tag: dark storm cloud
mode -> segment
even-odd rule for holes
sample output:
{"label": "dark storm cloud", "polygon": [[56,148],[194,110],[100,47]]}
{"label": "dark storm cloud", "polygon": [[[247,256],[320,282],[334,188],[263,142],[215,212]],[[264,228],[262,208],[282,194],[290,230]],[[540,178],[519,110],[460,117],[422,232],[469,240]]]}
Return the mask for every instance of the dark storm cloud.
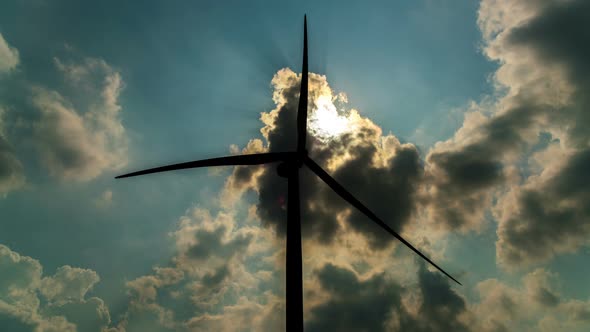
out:
{"label": "dark storm cloud", "polygon": [[[483,217],[483,212],[491,206],[491,191],[505,182],[505,159],[512,154],[522,152],[527,145],[535,135],[531,135],[531,129],[537,128],[549,110],[547,106],[536,104],[517,97],[518,104],[480,124],[475,124],[474,132],[470,135],[480,138],[474,138],[475,142],[461,145],[452,149],[436,147],[427,155],[426,159],[430,170],[427,174],[431,195],[426,198],[431,209],[432,219],[444,223],[448,229],[464,229],[477,228]],[[467,118],[465,126],[469,126]]]}
{"label": "dark storm cloud", "polygon": [[420,322],[423,327],[422,331],[466,331],[470,330],[461,319],[461,315],[465,314],[467,310],[465,300],[451,289],[447,278],[439,273],[428,271],[422,262],[418,275],[419,279],[419,286],[422,296],[422,303],[417,317],[419,322],[423,316],[426,323]]}
{"label": "dark storm cloud", "polygon": [[391,319],[392,310],[399,309],[401,304],[400,287],[394,283],[386,281],[383,275],[377,275],[366,281],[360,281],[352,271],[329,264],[316,273],[321,287],[330,294],[330,300],[312,309],[311,316],[307,321],[306,330],[313,331],[387,331],[387,321]]}
{"label": "dark storm cloud", "polygon": [[191,258],[203,260],[213,256],[219,257],[230,258],[235,254],[245,249],[250,243],[252,239],[252,236],[247,234],[241,234],[227,241],[223,240],[227,231],[226,227],[222,225],[213,230],[199,229],[195,232],[194,236],[196,243],[188,248],[186,255]]}
{"label": "dark storm cloud", "polygon": [[[589,137],[587,127],[590,120],[588,91],[590,87],[589,42],[590,5],[587,1],[533,2],[524,3],[507,0],[498,2],[482,1],[478,21],[484,33],[484,53],[501,64],[494,78],[507,93],[495,106],[499,111],[483,120],[476,117],[466,117],[464,128],[456,133],[454,138],[434,147],[426,158],[427,164],[428,194],[425,198],[432,219],[442,223],[448,229],[477,229],[489,208],[495,204],[494,196],[499,195],[501,204],[494,208],[499,219],[497,250],[499,262],[513,266],[526,262],[540,261],[550,258],[557,252],[573,252],[582,245],[590,232],[587,196],[579,194],[587,188],[589,165],[585,158]],[[542,132],[551,132],[561,143],[561,150],[570,152],[547,157],[540,169],[555,169],[557,163],[566,159],[558,172],[552,172],[553,180],[546,179],[546,173],[541,182],[536,175],[527,179],[528,174],[515,174],[515,164],[527,158]],[[503,188],[511,188],[508,196],[502,196]]]}
{"label": "dark storm cloud", "polygon": [[548,6],[538,15],[524,25],[512,29],[506,43],[519,47],[528,47],[534,49],[540,60],[540,64],[549,66],[558,64],[563,67],[568,79],[574,86],[576,90],[573,97],[573,103],[565,110],[554,114],[552,120],[558,123],[564,123],[568,126],[568,130],[571,140],[580,146],[587,146],[589,136],[587,128],[590,121],[590,98],[587,93],[590,88],[590,37],[590,2],[582,0],[555,2]]}
{"label": "dark storm cloud", "polygon": [[525,188],[518,193],[513,203],[517,206],[500,226],[498,232],[499,237],[498,250],[502,262],[511,265],[516,265],[523,262],[529,262],[542,261],[552,257],[557,252],[572,252],[585,243],[590,232],[590,194],[587,189],[590,184],[590,177],[588,173],[590,166],[590,148],[576,153],[569,158],[561,169],[552,177],[544,182],[537,185]]}
{"label": "dark storm cloud", "polygon": [[[419,269],[418,276],[419,283],[417,289],[406,289],[402,287],[393,280],[386,278],[384,274],[377,274],[365,280],[361,280],[351,271],[331,264],[327,264],[315,273],[322,291],[329,293],[329,299],[311,309],[311,317],[308,321],[306,328],[311,331],[462,331],[470,331],[461,317],[468,314],[465,301],[453,291],[445,278],[439,274],[430,272],[423,266]],[[401,299],[404,293],[417,291],[421,296],[421,301],[415,313],[408,309]]]}
{"label": "dark storm cloud", "polygon": [[502,165],[500,162],[488,159],[488,154],[477,152],[478,146],[470,146],[464,150],[456,152],[433,154],[429,160],[444,169],[448,177],[448,181],[453,184],[453,187],[449,188],[449,192],[456,192],[456,194],[460,194],[465,190],[471,191],[487,187],[496,183],[502,178]]}
{"label": "dark storm cloud", "polygon": [[[582,37],[587,30],[581,25],[588,10],[582,10],[589,5],[571,1],[553,5],[532,2],[524,6],[508,1],[496,3],[485,1],[481,4],[479,21],[485,37],[487,55],[501,63],[495,78],[511,92],[497,107],[504,109],[476,126],[469,136],[457,141],[453,148],[434,148],[426,159],[436,171],[433,181],[436,192],[431,202],[435,218],[447,223],[451,229],[469,227],[479,222],[468,218],[481,218],[484,214],[475,212],[484,210],[492,204],[488,192],[504,181],[503,173],[507,156],[524,152],[527,145],[534,144],[542,125],[548,126],[547,118],[551,115],[568,117],[551,98],[548,88],[559,92],[559,78],[555,78],[552,71],[556,62],[577,68],[568,72],[574,72],[587,67],[587,61],[578,61],[578,54],[586,52],[573,52],[575,45],[585,44]],[[533,7],[539,7],[540,14],[526,22],[526,18]],[[513,12],[503,13],[510,8],[514,8]],[[520,13],[520,7],[528,7]],[[525,19],[525,24],[517,24]],[[533,55],[526,54],[532,50]],[[471,125],[466,121],[465,126]]]}
{"label": "dark storm cloud", "polygon": [[511,30],[506,42],[519,47],[533,47],[545,62],[550,63],[557,62],[566,66],[569,77],[579,84],[590,84],[590,78],[588,74],[590,70],[590,34],[587,28],[590,20],[590,2],[582,0],[571,0],[569,1],[555,1],[543,8],[542,12],[526,23]]}
{"label": "dark storm cloud", "polygon": [[559,297],[549,290],[546,288],[542,287],[537,290],[537,291],[535,295],[535,300],[544,305],[550,307],[554,307],[558,305],[560,300],[559,301]]}
{"label": "dark storm cloud", "polygon": [[[358,158],[349,161],[335,171],[334,176],[343,185],[348,188],[371,208],[378,215],[383,217],[394,230],[402,230],[409,219],[414,207],[414,194],[422,172],[422,167],[420,163],[418,152],[414,146],[407,146],[399,149],[394,157],[390,159],[385,167],[379,168],[369,166],[376,151],[370,147],[358,153]],[[348,221],[353,228],[361,233],[370,235],[371,244],[375,247],[383,247],[391,242],[391,237],[381,229],[376,227],[359,212],[355,209],[352,214],[348,217]],[[345,201],[339,200],[333,203],[340,203],[340,208],[346,208]]]}
{"label": "dark storm cloud", "polygon": [[[418,150],[411,144],[401,144],[392,136],[382,137],[380,129],[368,120],[357,117],[355,129],[329,140],[323,140],[310,134],[308,138],[308,147],[311,157],[326,168],[329,163],[338,163],[337,167],[329,173],[344,186],[396,230],[401,231],[409,219],[414,209],[414,199],[416,188],[421,178],[422,170]],[[316,178],[311,172],[302,171],[300,180],[302,199],[302,230],[305,236],[314,238],[324,243],[330,243],[340,228],[337,218],[340,213],[349,210],[350,206]],[[270,151],[286,151],[295,149],[295,128],[300,78],[290,71],[284,70],[278,72],[273,80],[277,109],[263,115],[263,121],[267,125],[261,130],[267,139],[266,145]],[[286,229],[286,180],[277,176],[276,165],[266,167],[261,174],[236,169],[230,181],[234,183],[252,183],[253,179],[247,179],[248,175],[257,176],[256,180],[259,197],[257,212],[264,224],[274,228],[282,235]],[[390,236],[384,233],[356,210],[344,219],[355,230],[367,236],[372,246],[376,248],[382,248],[393,242]],[[313,110],[319,97],[334,98],[325,77],[311,73],[310,78],[310,105]],[[384,148],[382,141],[387,138],[392,143]]]}
{"label": "dark storm cloud", "polygon": [[[511,183],[512,191],[497,208],[500,219],[498,234],[497,252],[500,262],[509,266],[517,266],[522,263],[541,262],[563,252],[573,252],[585,244],[590,231],[590,196],[586,193],[589,184],[590,154],[588,128],[590,121],[590,100],[587,95],[590,88],[590,64],[587,60],[590,56],[590,2],[574,0],[539,4],[535,14],[518,25],[505,27],[496,47],[507,52],[528,52],[532,63],[540,70],[558,68],[565,83],[572,90],[567,102],[559,107],[550,107],[544,111],[542,107],[533,108],[535,118],[546,116],[545,127],[537,129],[551,132],[560,142],[558,146],[553,144],[547,147],[542,165],[545,171],[537,176],[529,178],[522,187]],[[543,77],[548,87],[557,75],[550,75],[549,71]],[[526,99],[527,105],[533,105],[532,101]],[[527,89],[523,89],[522,95],[527,93]]]}
{"label": "dark storm cloud", "polygon": [[478,212],[485,208],[489,200],[486,189],[499,183],[502,178],[502,164],[491,155],[475,151],[479,150],[480,146],[471,146],[461,151],[444,152],[431,154],[427,160],[431,166],[437,168],[437,175],[432,175],[431,178],[436,189],[431,196],[427,198],[431,211],[430,218],[450,229],[457,229],[466,228],[477,223]]}

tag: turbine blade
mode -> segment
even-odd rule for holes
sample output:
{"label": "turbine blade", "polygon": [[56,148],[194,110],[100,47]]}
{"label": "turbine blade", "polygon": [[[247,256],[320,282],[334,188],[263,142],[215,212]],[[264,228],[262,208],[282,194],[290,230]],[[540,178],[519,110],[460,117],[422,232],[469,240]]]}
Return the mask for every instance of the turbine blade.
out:
{"label": "turbine blade", "polygon": [[303,52],[302,75],[300,89],[300,93],[297,117],[297,150],[303,153],[306,149],[307,125],[308,87],[308,58],[307,35],[307,25],[306,14],[304,17],[304,47]]}
{"label": "turbine blade", "polygon": [[217,166],[248,165],[255,165],[268,163],[285,160],[293,156],[295,154],[291,152],[272,152],[270,153],[265,153],[229,156],[181,163],[157,167],[117,176],[116,179],[136,176],[148,174],[184,169],[204,167]]}
{"label": "turbine blade", "polygon": [[437,265],[386,224],[349,192],[308,156],[304,156],[304,163],[321,179],[333,190],[341,197],[359,210],[386,231],[392,235],[417,254],[448,277],[460,285],[462,284]]}

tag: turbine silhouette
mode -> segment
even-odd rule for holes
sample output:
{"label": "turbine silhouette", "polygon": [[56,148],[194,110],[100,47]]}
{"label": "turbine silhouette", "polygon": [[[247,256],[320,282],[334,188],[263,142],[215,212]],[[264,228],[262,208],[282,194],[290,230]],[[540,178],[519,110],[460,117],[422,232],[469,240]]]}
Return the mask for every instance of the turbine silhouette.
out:
{"label": "turbine silhouette", "polygon": [[278,175],[287,178],[288,182],[287,211],[286,271],[286,321],[287,331],[303,331],[303,290],[302,265],[299,178],[299,168],[305,165],[342,198],[359,210],[387,232],[393,236],[445,275],[460,285],[462,284],[454,278],[417,249],[385,223],[334,179],[320,166],[309,157],[306,147],[307,129],[308,79],[307,22],[304,15],[304,42],[302,72],[297,118],[297,151],[261,153],[232,156],[201,160],[163,166],[139,171],[117,176],[116,179],[161,172],[184,169],[217,166],[256,165],[279,162],[277,169]]}

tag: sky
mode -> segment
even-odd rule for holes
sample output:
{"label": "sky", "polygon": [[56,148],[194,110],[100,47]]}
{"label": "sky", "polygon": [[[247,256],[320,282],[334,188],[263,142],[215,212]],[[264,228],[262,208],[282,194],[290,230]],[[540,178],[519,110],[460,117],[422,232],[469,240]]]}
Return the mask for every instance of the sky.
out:
{"label": "sky", "polygon": [[590,34],[590,3],[584,0],[466,0],[274,2],[256,1],[87,1],[7,0],[0,5],[0,331],[276,331],[285,329],[285,278],[286,182],[276,175],[276,165],[189,170],[118,180],[115,175],[160,165],[226,155],[288,150],[294,146],[303,36],[303,14],[308,14],[310,83],[308,147],[310,156],[393,228],[464,284],[454,284],[341,200],[307,170],[301,169],[305,328],[309,331],[582,331],[590,330],[590,191],[590,112]]}

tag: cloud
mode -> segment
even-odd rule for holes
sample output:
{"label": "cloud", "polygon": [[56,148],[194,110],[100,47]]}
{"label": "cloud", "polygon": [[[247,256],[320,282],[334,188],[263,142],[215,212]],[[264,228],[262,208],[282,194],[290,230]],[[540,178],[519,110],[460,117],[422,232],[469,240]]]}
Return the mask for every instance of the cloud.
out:
{"label": "cloud", "polygon": [[112,205],[113,203],[113,194],[112,190],[108,189],[104,191],[103,191],[101,195],[98,197],[94,199],[94,201],[95,205],[99,208],[106,208]]}
{"label": "cloud", "polygon": [[19,51],[15,48],[10,46],[6,41],[0,32],[0,74],[8,72],[15,68],[19,63]]}
{"label": "cloud", "polygon": [[[328,264],[316,272],[317,281],[320,287],[317,291],[326,292],[327,300],[314,306],[310,311],[306,324],[306,329],[310,331],[387,331],[387,322],[396,318],[396,309],[400,311],[401,301],[401,288],[393,282],[386,280],[383,275],[377,275],[365,280],[359,280],[354,271]],[[313,294],[310,290],[306,292]]]}
{"label": "cloud", "polygon": [[4,245],[0,245],[0,275],[4,276],[0,279],[0,322],[7,322],[10,326],[26,331],[105,331],[110,323],[110,317],[108,309],[102,300],[96,297],[87,298],[86,294],[99,279],[95,271],[67,266],[60,267],[53,276],[43,277],[41,264],[33,258],[21,255],[11,250]]}
{"label": "cloud", "polygon": [[[17,157],[13,148],[9,142],[7,137],[5,125],[3,120],[6,109],[0,105],[0,197],[6,196],[7,193],[23,187],[25,183],[25,178],[22,164]],[[15,68],[19,62],[19,55],[18,50],[10,46],[0,33],[0,74],[8,72]]]}
{"label": "cloud", "polygon": [[0,197],[4,196],[9,192],[22,188],[25,184],[25,179],[23,165],[17,157],[13,148],[6,138],[3,120],[3,116],[5,111],[0,105]]}
{"label": "cloud", "polygon": [[242,296],[235,305],[229,305],[224,307],[222,314],[216,315],[204,315],[194,318],[187,322],[186,326],[189,331],[240,331],[246,329],[261,331],[276,331],[285,329],[284,321],[285,309],[283,301],[274,296],[269,295],[266,305],[250,301]]}
{"label": "cloud", "polygon": [[[422,168],[417,148],[411,144],[403,144],[393,135],[383,135],[379,127],[353,109],[345,110],[346,98],[341,94],[333,93],[325,76],[310,73],[309,91],[310,117],[310,134],[308,138],[308,148],[310,156],[329,170],[334,177],[379,215],[395,229],[401,231],[409,221],[414,209],[415,194],[422,174]],[[302,195],[302,232],[306,238],[313,238],[325,244],[331,243],[341,228],[338,220],[343,220],[352,230],[366,236],[374,248],[384,248],[394,243],[391,238],[341,199],[309,172],[303,171],[300,180]],[[273,96],[276,106],[272,111],[260,114],[264,126],[261,130],[265,140],[252,140],[242,152],[249,153],[264,151],[286,151],[295,149],[295,123],[299,86],[301,77],[289,69],[282,69],[273,77],[272,84],[274,89]],[[256,210],[263,223],[283,235],[286,229],[286,180],[277,176],[274,165],[255,168],[236,167],[227,182],[226,191],[241,192],[251,189],[258,193],[259,200]]]}
{"label": "cloud", "polygon": [[585,314],[590,312],[590,302],[585,302],[573,299],[567,299],[560,293],[556,285],[559,283],[557,274],[552,273],[544,269],[536,269],[523,277],[519,286],[513,287],[507,285],[496,279],[490,279],[479,282],[475,287],[481,301],[470,304],[470,308],[478,319],[474,323],[477,331],[499,331],[522,330],[553,331],[559,330],[570,331],[584,331],[588,328],[590,321]]}
{"label": "cloud", "polygon": [[54,276],[42,278],[39,289],[45,298],[51,302],[56,303],[64,303],[72,301],[82,301],[87,293],[100,279],[95,271],[86,269],[74,268],[66,265],[58,268]]}
{"label": "cloud", "polygon": [[[371,228],[343,202],[308,173],[302,172],[301,186],[306,188],[302,219],[306,237],[305,250],[312,253],[305,256],[306,282],[306,317],[309,330],[501,331],[517,327],[546,329],[553,325],[584,326],[588,311],[585,302],[563,298],[553,285],[551,273],[533,272],[523,279],[523,291],[514,289],[494,279],[478,284],[479,300],[469,300],[451,287],[447,279],[438,272],[431,272],[422,264],[410,263],[388,244],[393,241]],[[141,329],[202,331],[207,330],[235,331],[245,327],[260,330],[275,330],[284,326],[284,303],[281,299],[283,290],[275,285],[282,281],[273,270],[284,267],[283,251],[262,241],[280,241],[285,221],[285,182],[276,176],[274,166],[264,167],[236,167],[226,182],[222,195],[226,209],[214,215],[207,209],[195,208],[180,219],[178,228],[172,235],[178,250],[169,268],[155,268],[154,273],[130,281],[127,285],[131,297],[129,310],[119,327],[129,330]],[[321,163],[340,181],[358,195],[377,199],[372,208],[389,217],[395,227],[410,229],[417,206],[424,204],[436,214],[444,198],[450,202],[459,198],[459,212],[483,216],[498,197],[506,198],[506,188],[521,176],[512,167],[535,140],[539,123],[544,121],[552,106],[543,105],[530,109],[525,108],[517,96],[497,104],[507,107],[490,115],[480,112],[469,113],[462,129],[450,140],[434,147],[423,162],[414,145],[401,143],[394,135],[382,135],[380,128],[351,109],[337,113],[353,125],[354,130],[333,136],[323,133],[310,137],[310,155]],[[293,133],[283,131],[292,123],[298,76],[285,68],[273,78],[275,110],[262,114],[264,140],[251,140],[241,153],[288,150]],[[248,218],[259,217],[263,226],[237,218],[231,204],[249,189],[258,194],[258,201]],[[325,77],[312,74],[312,104],[319,98],[334,100]],[[566,161],[570,158],[547,158],[547,147],[541,146],[535,157],[541,171],[560,170],[564,165],[547,166],[546,159]],[[446,230],[467,230],[479,227],[479,223],[465,218],[454,224],[446,220]],[[552,313],[547,320],[538,314],[549,309]],[[394,254],[400,262],[390,263]],[[526,301],[535,303],[527,308]],[[536,124],[527,124],[532,118]]]}
{"label": "cloud", "polygon": [[76,100],[83,99],[79,107],[74,107],[74,101],[70,101],[58,92],[39,87],[34,89],[33,103],[40,113],[39,120],[33,124],[35,141],[38,147],[42,163],[49,171],[51,175],[70,180],[87,181],[99,176],[102,172],[120,168],[127,163],[127,138],[119,116],[122,107],[118,104],[118,97],[124,85],[120,75],[102,60],[90,58],[81,63],[64,64],[56,58],[56,66],[64,75],[68,82],[77,88]]}
{"label": "cloud", "polygon": [[[551,5],[552,1],[534,1],[524,2],[505,0],[485,0],[480,3],[478,14],[478,23],[483,35],[483,51],[486,56],[500,64],[492,79],[499,97],[497,102],[483,110],[473,110],[467,114],[462,128],[449,140],[437,143],[426,158],[429,165],[431,181],[428,192],[432,194],[429,211],[432,219],[443,221],[447,228],[464,230],[477,229],[481,226],[485,213],[492,205],[493,197],[503,185],[514,180],[514,170],[512,166],[536,143],[541,132],[551,130],[551,117],[563,113],[562,109],[570,104],[576,89],[564,68],[564,61],[547,61],[545,56],[525,37],[527,28],[534,21],[550,12],[554,15],[557,8],[568,8],[573,11],[580,2],[566,1],[561,4]],[[539,40],[553,38],[548,34],[538,33]],[[562,29],[552,29],[552,35],[569,32]],[[578,35],[584,31],[584,26],[579,26]]]}
{"label": "cloud", "polygon": [[[406,233],[425,226],[421,234],[482,230],[487,218],[497,220],[497,262],[505,267],[545,262],[556,254],[575,251],[588,243],[588,176],[589,162],[587,125],[587,78],[586,47],[574,53],[574,45],[582,45],[588,5],[580,1],[545,1],[483,0],[478,13],[478,23],[483,35],[482,52],[500,66],[492,78],[496,89],[493,103],[476,104],[466,115],[462,126],[450,139],[436,144],[423,157],[413,144],[402,142],[347,105],[345,96],[332,91],[325,76],[310,73],[310,155],[348,189],[398,231]],[[491,278],[475,285],[476,298],[467,297],[473,290],[453,289],[445,277],[426,268],[392,245],[395,241],[353,209],[307,171],[301,171],[307,330],[399,330],[422,331],[584,330],[590,319],[589,302],[565,298],[557,286],[557,275],[540,268],[524,276],[518,286],[512,286]],[[284,330],[284,236],[286,221],[286,180],[277,176],[275,165],[256,167],[235,167],[221,194],[221,209],[191,208],[179,221],[177,229],[170,234],[177,252],[168,264],[126,283],[129,299],[127,311],[113,330],[137,331]],[[33,129],[43,161],[53,175],[66,179],[88,180],[125,163],[126,135],[120,121],[118,98],[123,84],[119,74],[103,61],[89,58],[77,64],[54,60],[68,82],[81,91],[83,99],[38,87],[32,101],[41,114]],[[99,278],[93,271],[63,266],[53,276],[43,277],[39,263],[11,252],[11,269],[18,277],[6,279],[0,311],[14,322],[63,330],[110,326],[107,306],[99,299],[86,297]],[[300,75],[283,68],[272,79],[274,110],[261,114],[263,139],[253,139],[242,149],[233,146],[232,153],[293,150],[295,142],[295,123]],[[248,191],[256,192],[247,218],[233,205]],[[407,235],[428,245],[428,238],[422,239],[412,234]],[[566,26],[560,34],[553,26]],[[93,94],[100,98],[84,99]]]}
{"label": "cloud", "polygon": [[497,261],[506,268],[544,262],[559,253],[573,252],[586,245],[590,227],[588,196],[583,193],[587,183],[584,169],[590,167],[587,161],[589,136],[586,127],[590,120],[587,110],[590,105],[586,91],[590,88],[589,69],[586,59],[589,48],[581,45],[586,45],[590,8],[586,1],[539,1],[485,0],[480,3],[478,23],[483,35],[482,51],[489,59],[497,62],[500,66],[491,78],[495,88],[495,101],[490,103],[488,99],[468,110],[461,128],[448,140],[436,143],[425,156],[423,178],[417,200],[426,213],[423,218],[431,229],[466,232],[483,230],[487,219],[498,221]]}
{"label": "cloud", "polygon": [[[325,76],[310,73],[310,155],[395,229],[405,233],[420,227],[447,232],[482,231],[488,218],[497,220],[497,263],[506,267],[543,262],[560,253],[575,251],[588,242],[587,162],[588,138],[580,124],[587,124],[586,71],[571,46],[581,43],[586,5],[579,1],[537,1],[483,0],[478,13],[478,23],[483,35],[482,52],[499,65],[491,80],[495,87],[494,102],[487,100],[469,110],[461,128],[448,140],[435,144],[422,159],[416,146],[402,142],[392,134],[384,135],[379,127],[355,110],[346,108],[346,100],[332,91]],[[541,268],[525,275],[517,287],[492,278],[476,284],[476,298],[466,297],[472,290],[452,289],[445,277],[411,261],[389,244],[396,242],[357,213],[306,170],[301,172],[302,223],[304,238],[307,330],[396,330],[429,331],[581,330],[588,325],[588,302],[563,297],[557,286],[557,276]],[[281,241],[286,228],[286,181],[276,175],[276,165],[253,167],[235,167],[221,194],[225,210],[215,215],[204,209],[193,209],[182,218],[173,236],[178,251],[170,266],[127,283],[131,298],[129,311],[120,326],[132,330],[148,326],[162,330],[233,330],[246,327],[258,330],[275,330],[284,326],[284,308],[281,269],[285,262]],[[261,114],[263,139],[253,139],[241,150],[233,146],[233,153],[293,150],[295,142],[295,123],[300,75],[283,68],[272,79],[274,110]],[[248,190],[257,194],[249,219],[260,218],[263,227],[227,211]],[[568,29],[568,39],[553,36],[560,30],[546,28],[564,20],[580,29]],[[72,70],[72,77],[83,76],[79,70]]]}
{"label": "cloud", "polygon": [[497,254],[499,263],[508,268],[546,261],[559,253],[574,252],[580,247],[588,244],[587,238],[590,233],[590,212],[587,208],[590,198],[584,193],[588,183],[585,169],[590,166],[587,125],[590,119],[587,110],[590,105],[586,92],[590,86],[590,68],[585,60],[589,54],[589,49],[586,45],[590,6],[586,1],[533,1],[524,5],[517,1],[483,1],[479,13],[479,22],[486,38],[485,52],[490,58],[500,61],[501,65],[496,74],[497,82],[508,89],[508,95],[500,103],[516,98],[521,108],[528,110],[522,122],[510,121],[516,130],[527,133],[525,128],[534,129],[525,140],[529,145],[536,144],[541,133],[549,133],[553,141],[537,150],[526,160],[532,173],[528,176],[521,171],[517,178],[507,184],[507,189],[494,209],[494,213],[499,222],[498,231]]}
{"label": "cloud", "polygon": [[555,142],[551,147],[534,155],[533,159],[542,164],[543,170],[539,175],[530,177],[523,186],[513,186],[508,194],[499,202],[495,214],[500,222],[498,230],[497,254],[499,263],[508,267],[514,267],[524,264],[541,263],[560,253],[572,253],[582,246],[589,244],[588,239],[590,232],[590,196],[586,189],[590,182],[587,171],[590,166],[590,149],[567,152]]}
{"label": "cloud", "polygon": [[171,234],[175,242],[177,250],[168,267],[155,267],[154,272],[127,282],[127,287],[130,298],[128,309],[118,327],[127,331],[134,331],[148,328],[155,331],[237,331],[245,329],[271,331],[284,328],[284,301],[271,290],[279,287],[271,272],[274,267],[272,257],[277,249],[272,243],[272,236],[262,229],[251,225],[241,225],[235,220],[233,215],[222,211],[213,217],[208,209],[194,208],[179,220],[178,229]]}
{"label": "cloud", "polygon": [[[446,279],[437,273],[428,271],[422,265],[418,274],[418,288],[403,287],[384,273],[375,274],[369,277],[361,278],[354,271],[331,264],[327,264],[315,272],[319,289],[313,289],[309,294],[325,299],[311,309],[306,328],[311,331],[471,331],[466,324],[467,308],[465,300],[451,289]],[[410,299],[418,294],[420,298],[414,302]]]}

